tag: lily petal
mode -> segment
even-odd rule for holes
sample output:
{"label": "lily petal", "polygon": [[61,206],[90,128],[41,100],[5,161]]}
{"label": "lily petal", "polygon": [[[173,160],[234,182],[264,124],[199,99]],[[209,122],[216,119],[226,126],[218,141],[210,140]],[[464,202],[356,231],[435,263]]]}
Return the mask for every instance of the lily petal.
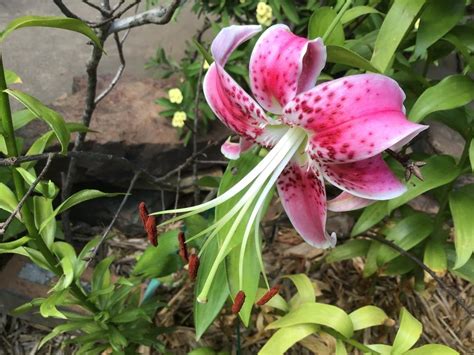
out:
{"label": "lily petal", "polygon": [[332,199],[327,201],[327,206],[328,210],[335,212],[343,212],[355,210],[363,208],[376,202],[375,200],[366,199],[355,196],[347,192],[344,191],[336,197]]}
{"label": "lily petal", "polygon": [[316,84],[316,79],[325,65],[326,51],[321,39],[310,40],[294,35],[286,25],[279,24],[272,26],[265,31],[257,42],[253,50],[250,61],[250,80],[253,94],[262,107],[275,114],[281,114],[284,106],[298,94],[312,88]]}
{"label": "lily petal", "polygon": [[262,30],[261,26],[257,25],[232,25],[221,30],[212,42],[211,48],[211,52],[215,60],[220,66],[224,67],[231,53],[242,43],[248,40]]}
{"label": "lily petal", "polygon": [[340,164],[322,164],[321,169],[326,179],[331,183],[341,189],[361,198],[376,200],[388,200],[400,196],[406,191],[406,187],[402,184],[386,164],[381,155],[380,155],[356,162]]}
{"label": "lily petal", "polygon": [[306,165],[302,166],[296,161],[291,161],[279,177],[277,184],[278,191],[283,206],[292,224],[305,241],[314,247],[323,248],[333,247],[337,241],[334,233],[330,235],[325,231],[326,217],[326,196],[324,184],[321,174],[318,170],[310,168]]}
{"label": "lily petal", "polygon": [[344,163],[356,161],[372,157],[397,144],[406,142],[428,127],[410,122],[405,118],[403,103],[405,96],[403,92],[395,81],[385,76],[377,74],[362,74],[350,76],[319,85],[313,89],[299,95],[285,107],[283,119],[285,123],[302,127],[313,133],[307,148],[308,152],[313,159],[333,163]]}
{"label": "lily petal", "polygon": [[246,151],[252,147],[253,143],[246,140],[242,138],[240,138],[239,142],[231,142],[230,137],[229,138],[226,142],[225,141],[221,147],[221,151],[222,153],[227,159],[234,160],[238,159],[240,156],[240,154]]}

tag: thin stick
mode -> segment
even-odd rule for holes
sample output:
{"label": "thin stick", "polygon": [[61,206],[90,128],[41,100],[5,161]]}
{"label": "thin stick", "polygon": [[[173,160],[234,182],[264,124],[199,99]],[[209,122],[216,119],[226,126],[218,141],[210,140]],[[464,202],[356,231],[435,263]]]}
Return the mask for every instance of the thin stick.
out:
{"label": "thin stick", "polygon": [[14,210],[9,216],[6,221],[0,224],[0,235],[3,235],[6,231],[13,220],[19,212],[28,198],[33,192],[40,181],[46,173],[49,168],[51,163],[53,159],[53,155],[49,154],[47,161],[43,169],[24,195]]}
{"label": "thin stick", "polygon": [[372,232],[369,232],[364,235],[369,238],[377,241],[390,247],[398,252],[399,254],[408,258],[414,262],[431,276],[449,295],[453,297],[456,302],[467,312],[470,317],[474,317],[474,311],[469,308],[460,297],[445,284],[441,278],[437,276],[435,272],[432,270],[419,259],[415,256],[408,252],[391,241],[381,237],[376,234]]}
{"label": "thin stick", "polygon": [[121,202],[114,215],[112,220],[108,226],[104,231],[99,242],[92,250],[86,264],[86,268],[93,259],[94,259],[97,254],[99,249],[106,239],[117,219],[128,199],[141,173],[139,170],[133,177],[130,183],[126,193]]}
{"label": "thin stick", "polygon": [[[197,136],[198,136],[199,110],[200,91],[201,81],[202,83],[203,68],[205,59],[203,59],[201,65],[198,78],[197,85],[196,95],[194,105],[194,113],[193,138],[193,154],[197,153],[198,140]],[[198,170],[198,165],[195,160],[192,167],[193,175],[193,180],[192,178],[194,190],[193,196],[195,206],[199,203],[199,196],[200,196],[197,176]]]}

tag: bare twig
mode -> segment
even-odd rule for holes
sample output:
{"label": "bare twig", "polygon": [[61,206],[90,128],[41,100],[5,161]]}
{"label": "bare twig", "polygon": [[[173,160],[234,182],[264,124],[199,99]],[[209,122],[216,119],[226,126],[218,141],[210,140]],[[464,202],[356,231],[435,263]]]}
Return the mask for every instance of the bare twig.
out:
{"label": "bare twig", "polygon": [[53,0],[53,1],[55,4],[65,16],[71,18],[80,19],[80,17],[75,14],[71,11],[69,9],[63,2],[62,0]]}
{"label": "bare twig", "polygon": [[108,30],[108,34],[110,34],[131,28],[148,24],[164,24],[168,23],[171,19],[175,11],[179,7],[180,0],[173,0],[168,7],[159,7],[122,19],[117,19],[113,21]]}
{"label": "bare twig", "polygon": [[28,198],[33,192],[38,184],[44,176],[49,168],[50,165],[53,159],[53,154],[50,153],[48,156],[47,161],[44,167],[33,183],[31,185],[14,210],[9,216],[6,221],[0,224],[0,235],[4,234],[8,228],[10,224],[19,212]]}
{"label": "bare twig", "polygon": [[[111,22],[119,18],[134,6],[138,6],[141,2],[141,0],[135,0],[134,2],[128,5],[121,11],[113,15],[98,23],[91,25],[92,28],[102,27],[102,26]],[[113,10],[111,12],[113,13],[117,10]]]}
{"label": "bare twig", "polygon": [[82,0],[82,2],[90,7],[95,9],[100,12],[103,16],[107,16],[108,15],[108,11],[102,7],[95,4],[87,0]]}
{"label": "bare twig", "polygon": [[125,58],[123,52],[123,44],[129,34],[130,30],[128,30],[120,41],[118,34],[114,32],[114,39],[116,44],[120,62],[120,65],[114,77],[109,84],[107,88],[102,91],[95,99],[95,106],[104,98],[110,93],[117,84],[121,77],[124,71],[126,64]]}
{"label": "bare twig", "polygon": [[474,317],[474,311],[470,309],[458,295],[448,287],[440,277],[432,270],[419,259],[415,256],[408,252],[391,241],[381,237],[373,232],[369,232],[364,235],[369,238],[377,241],[388,246],[396,251],[401,255],[407,257],[415,263],[430,275],[450,296],[467,312],[470,317]]}
{"label": "bare twig", "polygon": [[95,257],[97,254],[99,249],[106,239],[117,219],[128,199],[142,171],[137,171],[133,177],[130,183],[126,193],[121,202],[114,215],[112,220],[103,233],[98,244],[91,250],[86,263],[86,269],[89,264]]}

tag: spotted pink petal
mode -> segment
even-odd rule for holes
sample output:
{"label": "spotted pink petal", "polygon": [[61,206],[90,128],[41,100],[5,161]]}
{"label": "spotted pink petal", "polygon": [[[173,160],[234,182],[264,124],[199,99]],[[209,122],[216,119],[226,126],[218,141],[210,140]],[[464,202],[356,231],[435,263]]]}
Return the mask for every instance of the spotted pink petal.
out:
{"label": "spotted pink petal", "polygon": [[240,138],[239,142],[231,142],[229,137],[229,139],[225,141],[221,147],[221,151],[223,155],[227,158],[231,160],[235,160],[239,158],[241,153],[245,152],[246,151],[252,147],[253,143],[246,140],[242,138]]}
{"label": "spotted pink petal", "polygon": [[308,152],[313,159],[325,162],[345,163],[365,159],[376,155],[400,142],[406,142],[428,127],[408,121],[405,117],[403,103],[405,96],[403,92],[395,81],[385,76],[377,74],[361,74],[334,80],[317,86],[313,89],[299,95],[285,107],[283,120],[288,124],[300,126],[312,132],[308,145]]}
{"label": "spotted pink petal", "polygon": [[355,196],[347,192],[344,191],[336,197],[332,199],[327,201],[327,206],[328,210],[335,212],[342,212],[355,210],[363,208],[377,201],[374,200],[366,199]]}
{"label": "spotted pink petal", "polygon": [[320,38],[311,41],[293,34],[287,26],[281,24],[272,26],[265,31],[257,42],[253,50],[250,61],[250,83],[255,97],[262,107],[275,114],[281,114],[284,106],[298,94],[310,89],[315,85],[316,79],[325,65],[326,55],[326,50]]}
{"label": "spotted pink petal", "polygon": [[343,190],[358,197],[376,200],[388,200],[400,196],[406,191],[406,187],[400,182],[386,164],[381,155],[378,155],[367,159],[356,162],[337,164],[322,164],[321,169],[325,177],[329,182]]}
{"label": "spotted pink petal", "polygon": [[231,53],[242,43],[248,40],[261,31],[261,26],[257,25],[243,25],[245,26],[232,25],[221,30],[211,44],[211,53],[215,60],[220,66],[224,67]]}
{"label": "spotted pink petal", "polygon": [[291,161],[279,177],[277,184],[278,191],[283,206],[292,224],[305,241],[314,247],[325,248],[334,246],[336,241],[335,234],[330,235],[325,231],[326,217],[326,194],[323,180],[320,172],[307,167],[307,165],[301,166],[297,161]]}

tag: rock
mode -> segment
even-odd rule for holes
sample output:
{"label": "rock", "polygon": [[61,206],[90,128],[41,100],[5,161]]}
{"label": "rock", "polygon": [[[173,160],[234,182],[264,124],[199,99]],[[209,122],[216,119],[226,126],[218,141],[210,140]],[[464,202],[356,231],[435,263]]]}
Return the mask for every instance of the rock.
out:
{"label": "rock", "polygon": [[437,153],[442,154],[447,154],[452,156],[458,160],[462,154],[465,142],[464,138],[457,132],[444,124],[436,121],[430,121],[430,128],[428,131],[428,141]]}
{"label": "rock", "polygon": [[350,215],[346,213],[335,213],[328,210],[328,213],[326,225],[326,229],[329,233],[336,232],[338,238],[345,236],[349,236],[352,228],[354,224],[354,218]]}

